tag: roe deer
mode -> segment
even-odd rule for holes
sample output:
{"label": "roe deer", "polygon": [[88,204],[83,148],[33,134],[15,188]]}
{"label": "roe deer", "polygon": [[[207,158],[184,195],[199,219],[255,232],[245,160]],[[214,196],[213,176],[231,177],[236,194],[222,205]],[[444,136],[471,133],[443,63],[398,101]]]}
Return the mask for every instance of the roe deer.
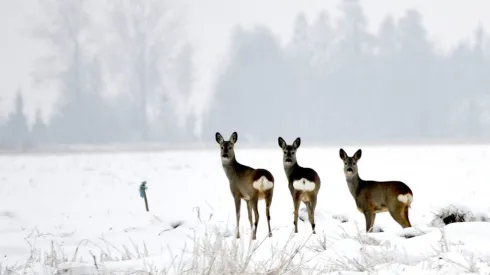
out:
{"label": "roe deer", "polygon": [[[259,220],[258,205],[258,200],[265,199],[267,221],[268,225],[269,237],[272,236],[270,221],[270,208],[272,201],[274,185],[274,177],[267,169],[255,169],[245,165],[240,164],[236,159],[234,151],[234,144],[236,143],[238,136],[236,132],[233,132],[229,141],[225,141],[220,133],[216,132],[216,140],[221,149],[221,160],[224,171],[229,181],[230,189],[235,202],[236,218],[236,238],[240,238],[239,226],[240,216],[241,198],[247,202],[248,218],[253,231],[252,240],[256,239],[257,228]],[[255,219],[255,223],[252,222],[252,210],[253,208]]]}
{"label": "roe deer", "polygon": [[349,190],[355,201],[357,208],[365,217],[366,232],[371,232],[374,224],[376,213],[389,212],[394,220],[404,228],[411,227],[408,215],[408,211],[413,199],[413,194],[410,188],[404,183],[400,181],[366,181],[360,178],[358,170],[357,163],[361,157],[362,153],[361,149],[357,150],[352,157],[349,157],[345,151],[341,148],[339,152],[341,158],[344,162],[344,172]]}
{"label": "roe deer", "polygon": [[288,186],[293,200],[294,210],[294,221],[295,233],[298,233],[297,221],[298,219],[298,212],[301,201],[306,205],[310,223],[312,228],[313,234],[316,234],[315,227],[315,221],[314,217],[317,200],[317,195],[321,186],[320,178],[316,171],[310,168],[301,167],[297,161],[296,152],[301,143],[301,139],[299,137],[294,141],[292,145],[287,145],[283,138],[279,136],[278,143],[283,152],[283,165],[288,181]]}

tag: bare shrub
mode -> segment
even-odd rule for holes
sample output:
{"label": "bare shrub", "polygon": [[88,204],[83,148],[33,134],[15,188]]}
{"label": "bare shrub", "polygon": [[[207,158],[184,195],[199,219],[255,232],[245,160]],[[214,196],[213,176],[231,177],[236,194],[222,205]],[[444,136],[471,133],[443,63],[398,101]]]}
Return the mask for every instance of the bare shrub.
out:
{"label": "bare shrub", "polygon": [[448,205],[450,206],[440,209],[438,212],[434,213],[434,217],[430,224],[431,226],[435,226],[440,227],[453,223],[482,221],[486,222],[490,221],[490,219],[485,214],[476,215],[464,207],[457,207],[453,205]]}

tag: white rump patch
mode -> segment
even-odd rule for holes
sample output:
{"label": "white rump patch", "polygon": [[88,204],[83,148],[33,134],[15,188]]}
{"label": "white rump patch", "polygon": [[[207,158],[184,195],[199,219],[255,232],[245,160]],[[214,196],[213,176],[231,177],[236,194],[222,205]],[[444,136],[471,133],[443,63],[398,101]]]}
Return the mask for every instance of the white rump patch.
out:
{"label": "white rump patch", "polygon": [[405,204],[410,204],[412,202],[413,198],[411,194],[407,194],[403,195],[399,194],[401,195],[398,195],[397,199],[401,202]]}
{"label": "white rump patch", "polygon": [[304,191],[313,191],[315,188],[315,183],[307,180],[304,178],[303,178],[293,182],[293,185],[294,189]]}
{"label": "white rump patch", "polygon": [[257,180],[253,182],[253,186],[256,190],[263,191],[273,188],[274,184],[274,183],[270,181],[264,176],[262,176]]}

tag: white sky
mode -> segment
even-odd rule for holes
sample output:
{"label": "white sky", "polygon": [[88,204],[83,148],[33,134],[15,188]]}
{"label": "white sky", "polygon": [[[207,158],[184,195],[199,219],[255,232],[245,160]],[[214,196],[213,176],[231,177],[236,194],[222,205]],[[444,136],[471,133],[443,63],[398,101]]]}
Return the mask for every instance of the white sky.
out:
{"label": "white sky", "polygon": [[[307,0],[303,1],[293,0],[175,0],[186,4],[189,23],[189,37],[195,44],[197,48],[196,64],[198,71],[199,82],[196,88],[203,94],[207,94],[212,88],[215,73],[225,58],[231,28],[237,24],[250,28],[257,24],[266,24],[284,43],[290,37],[295,16],[300,12],[304,12],[311,21],[324,8],[334,17],[338,16],[338,0]],[[51,93],[33,88],[31,75],[36,58],[43,56],[43,51],[38,42],[29,37],[27,31],[32,23],[32,15],[39,15],[35,0],[0,0],[0,116],[4,115],[10,110],[14,93],[20,86],[26,97],[26,111],[32,115],[36,106],[41,106],[46,112],[50,112],[50,104],[54,99]],[[434,41],[439,49],[445,50],[449,49],[462,39],[470,37],[479,23],[490,31],[490,0],[469,0],[465,1],[455,0],[361,0],[369,22],[370,30],[375,31],[383,18],[388,14],[398,17],[403,15],[407,8],[414,8],[423,14],[424,23],[429,33],[429,38]]]}

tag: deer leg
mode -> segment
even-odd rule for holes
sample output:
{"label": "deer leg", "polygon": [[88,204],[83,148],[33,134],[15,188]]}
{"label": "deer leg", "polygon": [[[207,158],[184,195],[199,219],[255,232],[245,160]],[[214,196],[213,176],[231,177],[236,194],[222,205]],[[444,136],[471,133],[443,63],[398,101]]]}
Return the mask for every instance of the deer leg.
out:
{"label": "deer leg", "polygon": [[365,220],[366,226],[366,233],[371,232],[372,232],[372,230],[375,218],[375,214],[374,211],[364,211]]}
{"label": "deer leg", "polygon": [[236,238],[239,239],[240,237],[239,226],[240,218],[240,214],[241,200],[240,196],[234,196],[235,203],[236,215]]}
{"label": "deer leg", "polygon": [[297,225],[298,219],[298,213],[300,204],[300,200],[299,195],[295,195],[293,198],[294,208],[294,221],[295,233],[298,233],[298,229]]}
{"label": "deer leg", "polygon": [[266,215],[268,226],[269,233],[269,237],[272,237],[272,235],[270,223],[270,218],[271,220],[270,213],[270,208],[272,201],[272,193],[270,193],[266,198]]}
{"label": "deer leg", "polygon": [[[302,202],[305,204],[307,211],[309,221],[310,219],[311,221],[310,211],[311,213],[311,205],[309,201],[307,202]],[[301,203],[300,204],[301,206]],[[311,222],[310,223],[311,225]]]}
{"label": "deer leg", "polygon": [[310,201],[307,205],[309,209],[308,208],[309,220],[312,228],[313,234],[316,234],[315,227],[315,220],[314,216],[316,205],[316,197],[311,196]]}
{"label": "deer leg", "polygon": [[404,205],[399,205],[393,209],[389,209],[389,212],[393,219],[404,228],[411,227],[411,225],[408,219],[408,207]]}
{"label": "deer leg", "polygon": [[251,202],[254,213],[255,219],[255,227],[253,233],[252,239],[255,240],[256,238],[257,229],[259,220],[258,203],[258,199],[256,198],[254,198]]}
{"label": "deer leg", "polygon": [[252,206],[249,200],[247,200],[246,203],[247,203],[248,217],[251,229],[252,230],[253,230],[253,226],[252,213]]}
{"label": "deer leg", "polygon": [[314,221],[312,219],[312,215],[311,202],[306,202],[305,204],[307,208],[307,210],[309,221],[312,226],[312,229],[314,233],[314,226],[313,228]]}
{"label": "deer leg", "polygon": [[402,213],[405,221],[406,227],[412,227],[411,222],[410,223],[408,212],[409,206],[405,205],[404,209]]}

